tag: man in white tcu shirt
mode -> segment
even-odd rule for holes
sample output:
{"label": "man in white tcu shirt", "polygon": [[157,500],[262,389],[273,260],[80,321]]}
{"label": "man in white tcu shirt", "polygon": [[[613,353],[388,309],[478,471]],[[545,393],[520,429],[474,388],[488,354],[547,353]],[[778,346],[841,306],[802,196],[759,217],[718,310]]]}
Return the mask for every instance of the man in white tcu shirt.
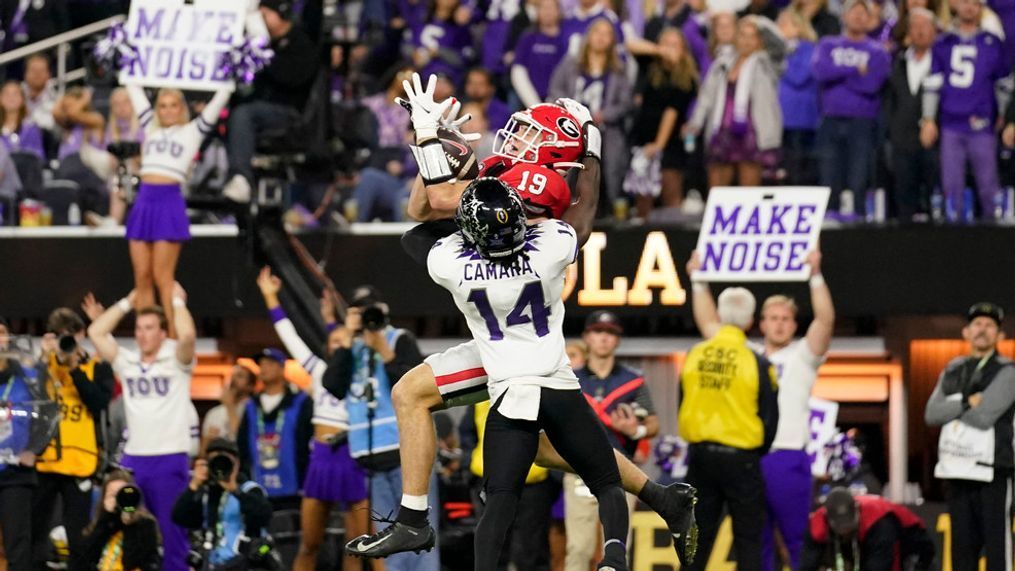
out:
{"label": "man in white tcu shirt", "polygon": [[[809,253],[806,260],[812,270],[809,285],[814,317],[804,337],[795,340],[797,305],[793,299],[783,295],[771,296],[763,302],[759,326],[764,337],[763,342],[756,350],[763,353],[775,367],[779,385],[779,421],[775,439],[769,452],[762,460],[761,467],[765,482],[768,516],[763,535],[763,569],[770,571],[775,567],[774,527],[778,529],[789,554],[791,568],[797,568],[808,525],[812,482],[810,460],[806,449],[809,442],[810,395],[833,334],[835,315],[832,299],[820,269],[821,253],[817,250]],[[697,253],[693,253],[687,268],[692,281],[694,319],[702,335],[707,338],[713,336],[720,326],[715,303],[707,283],[693,278],[701,265]]]}
{"label": "man in white tcu shirt", "polygon": [[138,351],[133,351],[118,345],[112,334],[120,320],[130,312],[136,295],[135,290],[108,309],[91,324],[87,333],[101,357],[111,363],[121,386],[126,415],[128,436],[122,461],[123,465],[132,470],[145,498],[145,503],[158,520],[164,547],[163,569],[167,571],[186,571],[187,538],[183,529],[171,522],[173,504],[188,486],[189,453],[192,447],[191,431],[197,415],[189,396],[195,357],[196,330],[192,316],[186,307],[186,292],[175,282],[172,299],[177,340],[168,339],[168,325],[162,308],[154,306],[138,310],[134,333]]}

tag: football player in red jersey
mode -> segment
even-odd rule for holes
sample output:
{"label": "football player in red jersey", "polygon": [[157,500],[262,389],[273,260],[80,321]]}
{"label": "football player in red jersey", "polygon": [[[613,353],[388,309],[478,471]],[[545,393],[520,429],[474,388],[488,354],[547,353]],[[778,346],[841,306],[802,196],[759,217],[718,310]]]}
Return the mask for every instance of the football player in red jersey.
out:
{"label": "football player in red jersey", "polygon": [[[434,546],[435,532],[427,522],[427,494],[437,447],[431,411],[478,402],[488,399],[487,376],[474,340],[427,358],[424,363],[407,372],[393,387],[392,398],[399,427],[403,498],[394,524],[373,535],[352,539],[346,546],[348,552],[367,557],[383,557],[400,552],[428,550]],[[478,176],[495,176],[517,189],[530,216],[568,220],[580,235],[588,236],[587,216],[568,217],[567,212],[572,205],[571,191],[559,170],[581,169],[576,179],[577,209],[598,198],[601,138],[587,108],[571,99],[560,99],[554,104],[541,104],[513,114],[507,125],[498,131],[493,156],[483,162]],[[460,127],[470,119],[468,115],[458,117],[459,104],[452,98],[438,104],[432,99],[436,81],[432,76],[425,90],[415,73],[412,84],[404,81],[408,101],[400,101],[411,113],[417,144],[411,149],[421,169],[408,203],[408,215],[424,223],[403,236],[403,245],[410,251],[418,247],[410,242],[432,244],[433,240],[417,239],[425,235],[450,235],[458,230],[451,220],[469,180],[455,180],[436,134],[439,126],[455,132],[468,141],[472,136],[460,133]],[[693,513],[695,489],[682,484],[660,487],[621,454],[615,454],[625,490],[637,496],[667,521],[680,562],[687,564],[693,557],[697,542]],[[574,472],[542,435],[536,461],[537,465]]]}

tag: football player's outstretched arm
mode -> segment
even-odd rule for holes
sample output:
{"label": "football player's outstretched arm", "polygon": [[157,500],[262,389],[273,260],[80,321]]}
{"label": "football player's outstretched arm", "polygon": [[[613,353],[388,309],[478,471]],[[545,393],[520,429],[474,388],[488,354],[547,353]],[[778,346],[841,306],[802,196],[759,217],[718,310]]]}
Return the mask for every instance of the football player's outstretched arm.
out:
{"label": "football player's outstretched arm", "polygon": [[414,220],[422,222],[453,218],[462,193],[470,181],[466,180],[456,180],[430,185],[425,184],[422,178],[418,176],[413,184],[407,206],[407,215]]}
{"label": "football player's outstretched arm", "polygon": [[600,160],[596,157],[586,155],[582,161],[584,168],[579,172],[576,183],[577,200],[566,210],[562,217],[564,221],[571,225],[576,231],[579,249],[584,246],[592,231],[594,219],[598,204],[600,181]]}
{"label": "football player's outstretched arm", "polygon": [[576,230],[579,250],[585,244],[591,233],[598,202],[600,185],[601,135],[599,129],[592,121],[591,112],[582,104],[569,98],[560,98],[554,102],[565,108],[578,122],[582,130],[583,153],[582,162],[583,168],[578,175],[576,183],[577,200],[565,212],[562,218]]}

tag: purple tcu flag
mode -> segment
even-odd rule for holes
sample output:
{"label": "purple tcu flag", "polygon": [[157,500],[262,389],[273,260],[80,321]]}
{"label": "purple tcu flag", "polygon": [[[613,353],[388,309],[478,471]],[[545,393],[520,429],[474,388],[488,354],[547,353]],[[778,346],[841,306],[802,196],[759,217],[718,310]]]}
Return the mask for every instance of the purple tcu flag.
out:
{"label": "purple tcu flag", "polygon": [[136,51],[136,56],[121,69],[119,78],[121,83],[160,87],[173,87],[181,89],[211,91],[233,85],[234,77],[223,65],[234,49],[243,45],[247,2],[243,0],[196,0],[188,5],[182,0],[134,0],[131,5],[126,27],[127,38]]}
{"label": "purple tcu flag", "polygon": [[810,270],[804,262],[807,253],[816,247],[830,191],[824,187],[716,187],[710,192],[696,248],[703,264],[698,277],[708,281],[803,281],[808,279]]}

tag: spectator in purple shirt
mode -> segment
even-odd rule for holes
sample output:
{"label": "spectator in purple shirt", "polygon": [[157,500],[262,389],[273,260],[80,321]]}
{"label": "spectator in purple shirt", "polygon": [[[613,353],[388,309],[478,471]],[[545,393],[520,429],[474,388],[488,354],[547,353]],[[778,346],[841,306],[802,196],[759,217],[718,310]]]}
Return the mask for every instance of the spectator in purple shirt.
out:
{"label": "spectator in purple shirt", "polygon": [[788,53],[784,71],[779,82],[779,100],[783,118],[783,140],[785,180],[790,185],[811,185],[817,182],[814,153],[815,135],[818,122],[818,100],[817,85],[811,70],[811,61],[816,44],[817,36],[810,23],[795,6],[789,6],[780,13],[777,23],[781,33],[786,40]]}
{"label": "spectator in purple shirt", "polygon": [[28,120],[28,113],[24,95],[18,82],[12,80],[5,82],[0,90],[0,140],[10,153],[25,152],[37,155],[40,159],[44,158],[44,153],[41,130]]}
{"label": "spectator in purple shirt", "polygon": [[580,48],[582,40],[593,22],[599,19],[606,19],[614,28],[615,40],[618,45],[623,45],[624,38],[619,19],[615,13],[607,7],[606,3],[601,0],[579,0],[573,9],[564,20],[562,26],[563,31],[568,40],[568,52],[572,55],[576,54]]}
{"label": "spectator in purple shirt", "polygon": [[999,108],[994,89],[1008,74],[1001,40],[980,26],[982,5],[981,0],[957,0],[957,19],[953,30],[942,35],[932,49],[931,74],[924,80],[923,115],[920,137],[921,143],[928,148],[940,138],[940,154],[942,186],[948,202],[949,219],[955,222],[964,210],[964,191],[967,159],[971,165],[978,189],[981,217],[987,219],[994,217],[994,201],[999,190],[995,127]]}
{"label": "spectator in purple shirt", "polygon": [[395,69],[388,78],[385,90],[362,99],[362,104],[373,113],[377,126],[377,145],[371,152],[370,165],[394,177],[402,177],[404,173],[404,164],[408,157],[407,146],[407,134],[410,128],[410,117],[400,105],[394,101],[396,97],[405,97],[402,82],[411,78],[413,70],[411,66],[402,66]]}
{"label": "spectator in purple shirt", "polygon": [[477,67],[469,70],[465,78],[464,89],[465,99],[470,102],[479,104],[484,110],[484,114],[491,125],[497,125],[498,129],[506,124],[512,112],[508,104],[496,97],[496,89],[492,73],[486,69]]}
{"label": "spectator in purple shirt", "polygon": [[539,0],[535,26],[521,35],[515,47],[513,64],[511,70],[511,83],[515,92],[526,108],[542,102],[546,99],[549,90],[551,74],[567,53],[567,39],[561,31],[562,15],[558,0]]}
{"label": "spectator in purple shirt", "polygon": [[603,141],[603,185],[611,203],[619,198],[629,160],[625,129],[625,121],[632,106],[632,90],[617,47],[615,27],[608,19],[601,18],[593,21],[589,27],[578,56],[565,58],[554,72],[551,80],[548,100],[553,100],[564,97],[575,99],[589,108],[595,123],[601,128]]}
{"label": "spectator in purple shirt", "polygon": [[658,38],[664,28],[671,27],[679,29],[682,33],[699,69],[707,70],[709,58],[707,41],[698,24],[698,15],[692,2],[685,0],[664,0],[662,12],[649,19],[645,26],[643,42],[629,42],[629,49],[631,53],[639,57],[638,62],[639,68],[646,68],[652,63],[652,58],[658,56]]}
{"label": "spectator in purple shirt", "polygon": [[413,62],[424,78],[432,74],[447,74],[456,85],[471,64],[474,57],[471,34],[468,26],[472,13],[464,8],[460,0],[432,0],[426,20],[413,31]]}
{"label": "spectator in purple shirt", "polygon": [[864,210],[864,197],[870,182],[876,142],[877,119],[880,111],[880,93],[889,73],[890,63],[887,51],[879,44],[866,36],[870,12],[867,0],[847,0],[843,14],[845,33],[840,36],[829,36],[821,39],[814,53],[812,71],[819,85],[821,120],[817,133],[821,183],[833,189],[828,208],[833,217],[840,209],[840,196],[843,190],[852,190],[854,210],[861,215]]}

